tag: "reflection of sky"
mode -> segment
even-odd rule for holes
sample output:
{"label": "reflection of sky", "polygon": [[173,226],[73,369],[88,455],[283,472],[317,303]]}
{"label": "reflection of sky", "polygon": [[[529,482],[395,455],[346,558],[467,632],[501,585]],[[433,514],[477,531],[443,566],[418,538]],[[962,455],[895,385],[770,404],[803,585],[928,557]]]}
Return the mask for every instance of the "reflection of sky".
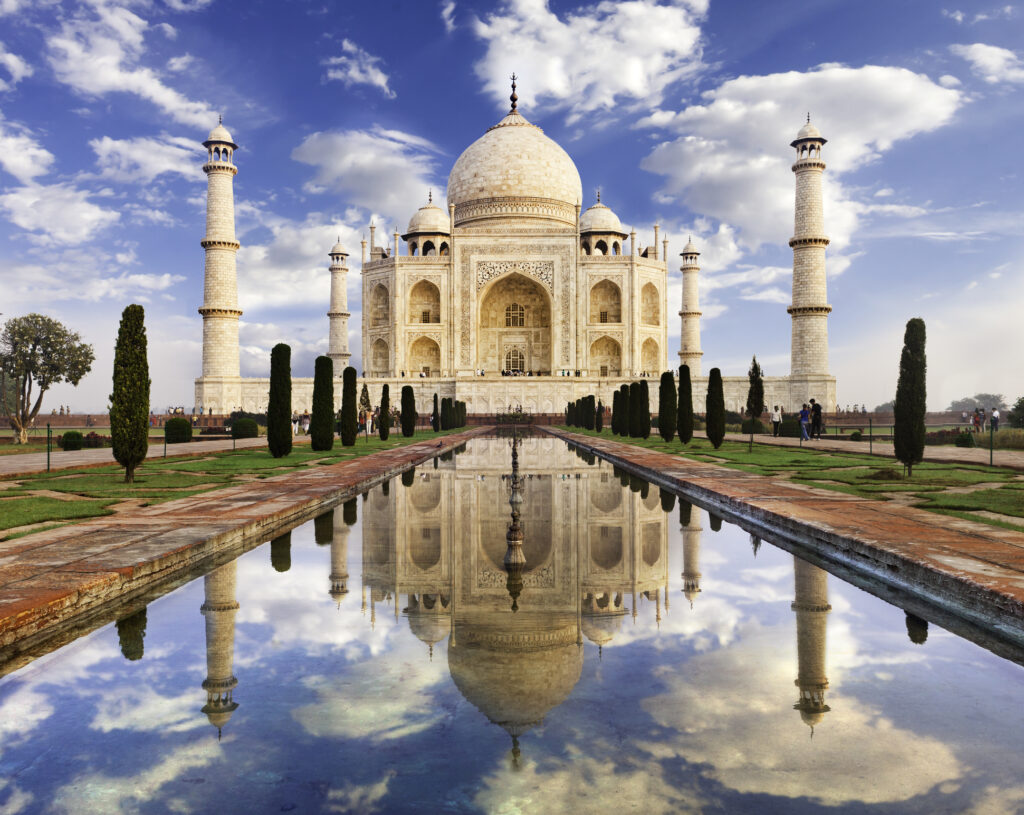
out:
{"label": "reflection of sky", "polygon": [[438,807],[459,812],[554,812],[606,808],[652,812],[812,812],[854,807],[859,812],[1016,812],[1024,803],[1024,788],[1017,780],[1023,729],[1024,671],[932,626],[923,647],[908,642],[903,613],[830,576],[827,661],[829,711],[811,733],[793,707],[798,695],[792,556],[765,544],[754,558],[747,535],[728,524],[715,534],[701,512],[700,588],[691,607],[681,592],[682,550],[676,510],[669,519],[670,606],[656,625],[654,601],[641,600],[635,624],[629,616],[602,654],[586,642],[582,675],[569,698],[521,738],[520,768],[512,770],[509,736],[463,699],[449,677],[445,642],[435,645],[433,657],[388,604],[378,606],[375,628],[360,608],[360,525],[348,537],[350,592],[338,606],[329,595],[330,546],[316,546],[311,523],[292,533],[291,570],[276,573],[265,545],[238,560],[234,669],[238,707],[220,738],[201,712],[206,661],[201,579],[149,605],[143,660],[124,661],[113,624],[0,680],[0,812],[389,812]]}

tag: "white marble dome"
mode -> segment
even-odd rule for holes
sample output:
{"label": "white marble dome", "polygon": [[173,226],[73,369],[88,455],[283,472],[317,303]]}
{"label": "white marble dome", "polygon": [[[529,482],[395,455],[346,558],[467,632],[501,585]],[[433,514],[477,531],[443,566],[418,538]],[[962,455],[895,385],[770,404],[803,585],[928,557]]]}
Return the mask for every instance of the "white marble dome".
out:
{"label": "white marble dome", "polygon": [[208,138],[204,144],[212,142],[226,143],[235,147],[231,134],[220,122],[210,133]]}
{"label": "white marble dome", "polygon": [[586,210],[580,218],[580,233],[613,233],[625,237],[627,233],[623,229],[620,220],[612,210],[599,201]]}
{"label": "white marble dome", "polygon": [[806,139],[810,139],[821,140],[821,133],[809,120],[799,131],[796,138],[796,141],[800,141]]}
{"label": "white marble dome", "polygon": [[578,170],[569,155],[555,142],[516,111],[512,111],[467,148],[457,160],[449,176],[447,198],[456,208],[456,225],[472,220],[504,218],[553,220],[575,224],[575,208],[582,199],[582,186]]}
{"label": "white marble dome", "polygon": [[349,254],[339,239],[337,243],[333,246],[329,253],[330,256],[337,255],[343,255],[347,256]]}
{"label": "white marble dome", "polygon": [[407,235],[424,234],[448,234],[450,230],[450,223],[449,214],[437,206],[430,202],[415,213],[408,224]]}

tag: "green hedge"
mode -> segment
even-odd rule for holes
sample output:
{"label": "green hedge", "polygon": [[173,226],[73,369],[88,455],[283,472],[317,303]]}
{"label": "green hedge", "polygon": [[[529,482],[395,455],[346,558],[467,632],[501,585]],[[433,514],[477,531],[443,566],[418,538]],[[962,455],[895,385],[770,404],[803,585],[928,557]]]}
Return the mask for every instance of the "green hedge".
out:
{"label": "green hedge", "polygon": [[745,434],[749,434],[752,432],[755,434],[762,434],[766,432],[764,424],[758,419],[745,419],[741,425],[741,432]]}
{"label": "green hedge", "polygon": [[192,438],[193,430],[189,419],[182,417],[175,417],[167,420],[164,427],[166,443],[171,444],[190,442]]}
{"label": "green hedge", "polygon": [[259,434],[259,430],[257,422],[253,419],[249,418],[240,418],[233,421],[231,427],[231,434],[233,439],[257,438]]}
{"label": "green hedge", "polygon": [[81,432],[72,430],[64,433],[61,439],[61,446],[66,451],[74,451],[81,450],[83,446],[83,437]]}

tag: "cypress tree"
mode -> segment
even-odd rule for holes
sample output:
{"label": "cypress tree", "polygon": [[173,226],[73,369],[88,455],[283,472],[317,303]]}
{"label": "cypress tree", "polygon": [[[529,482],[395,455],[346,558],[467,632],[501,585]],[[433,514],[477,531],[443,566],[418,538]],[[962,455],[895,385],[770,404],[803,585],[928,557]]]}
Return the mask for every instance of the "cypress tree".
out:
{"label": "cypress tree", "polygon": [[679,367],[679,387],[677,405],[677,430],[681,444],[687,444],[692,440],[694,424],[692,389],[690,370],[686,364]]}
{"label": "cypress tree", "polygon": [[759,419],[764,411],[764,393],[763,372],[754,354],[748,373],[749,385],[746,406],[746,411],[751,420]]}
{"label": "cypress tree", "polygon": [[441,429],[438,399],[438,395],[436,392],[433,396],[433,411],[431,415],[431,426],[435,433]]}
{"label": "cypress tree", "polygon": [[628,435],[633,438],[638,438],[642,437],[642,391],[640,382],[634,382],[629,385],[629,403],[630,407]]}
{"label": "cypress tree", "polygon": [[388,440],[390,432],[391,420],[390,411],[391,411],[389,391],[389,385],[385,383],[382,388],[382,394],[378,420],[378,430],[379,438],[383,441]]}
{"label": "cypress tree", "polygon": [[659,393],[659,433],[666,442],[671,442],[675,435],[677,422],[676,397],[677,399],[675,381],[671,371],[666,371],[661,375]]}
{"label": "cypress tree", "polygon": [[594,395],[589,395],[584,398],[584,425],[585,429],[594,431],[596,423],[596,401]]}
{"label": "cypress tree", "polygon": [[641,438],[646,439],[650,436],[651,426],[651,418],[649,396],[649,388],[646,378],[640,381],[641,404],[640,417],[640,434]]}
{"label": "cypress tree", "polygon": [[359,410],[365,411],[368,413],[372,413],[372,404],[370,398],[367,384],[364,383],[361,389],[358,407]]}
{"label": "cypress tree", "polygon": [[565,423],[567,426],[571,423],[569,421],[570,415],[570,411],[571,407],[569,403],[566,403],[565,414]]}
{"label": "cypress tree", "polygon": [[630,433],[631,414],[632,415],[630,402],[631,388],[629,384],[624,384],[620,387],[621,401],[621,409],[622,415],[619,434],[624,437],[628,437]]}
{"label": "cypress tree", "polygon": [[906,466],[908,476],[912,475],[913,465],[922,461],[925,437],[926,367],[925,343],[926,339],[925,322],[919,318],[912,318],[906,325],[903,349],[901,355],[898,381],[894,406],[894,448],[896,458]]}
{"label": "cypress tree", "polygon": [[706,433],[707,437],[715,449],[719,448],[724,439],[725,431],[725,413],[723,384],[720,369],[712,368],[709,375],[708,390],[706,401]]}
{"label": "cypress tree", "polygon": [[412,386],[406,385],[402,387],[401,396],[401,423],[402,433],[404,437],[410,437],[414,436],[417,417],[414,392]]}
{"label": "cypress tree", "polygon": [[311,450],[316,451],[328,451],[332,449],[334,441],[333,360],[326,356],[318,356],[315,361],[312,412],[310,422]]}
{"label": "cypress tree", "polygon": [[135,470],[145,458],[148,450],[150,380],[147,355],[147,341],[144,323],[144,310],[141,305],[133,304],[124,308],[118,332],[113,367],[113,391],[110,397],[110,419],[113,454],[117,462],[125,468],[125,483],[133,483]]}
{"label": "cypress tree", "polygon": [[610,426],[612,434],[616,436],[619,432],[619,425],[621,414],[621,393],[616,389],[613,393],[613,397]]}
{"label": "cypress tree", "polygon": [[467,423],[467,407],[465,401],[458,401],[459,408],[459,412],[458,416],[459,420],[459,427],[465,427]]}
{"label": "cypress tree", "polygon": [[568,418],[567,422],[568,426],[572,427],[576,427],[576,405],[575,401],[568,404]]}
{"label": "cypress tree", "polygon": [[602,432],[604,424],[604,407],[601,401],[598,400],[595,413],[595,429],[598,433]]}
{"label": "cypress tree", "polygon": [[271,349],[271,361],[270,386],[267,414],[267,438],[268,448],[272,456],[276,458],[287,456],[292,448],[291,393],[290,347],[280,342]]}
{"label": "cypress tree", "polygon": [[342,406],[341,413],[341,440],[343,446],[354,446],[358,430],[356,381],[357,377],[355,367],[347,366],[343,372]]}

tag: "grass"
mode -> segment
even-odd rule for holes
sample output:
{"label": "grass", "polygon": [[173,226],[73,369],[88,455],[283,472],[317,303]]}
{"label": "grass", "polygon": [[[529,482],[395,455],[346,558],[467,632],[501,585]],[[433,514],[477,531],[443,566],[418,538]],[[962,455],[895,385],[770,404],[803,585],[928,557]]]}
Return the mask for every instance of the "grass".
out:
{"label": "grass", "polygon": [[[717,451],[705,438],[694,438],[689,445],[682,445],[677,438],[667,444],[658,434],[645,439],[625,439],[614,436],[607,429],[600,434],[576,428],[562,428],[574,433],[632,444],[640,447],[707,462],[772,478],[788,479],[816,487],[874,500],[888,500],[886,493],[912,493],[918,507],[997,526],[1024,530],[1010,523],[970,513],[982,511],[1016,517],[1024,517],[1024,485],[1018,472],[1009,469],[979,465],[949,464],[926,462],[914,466],[912,478],[905,478],[902,466],[890,460],[853,453],[849,454],[818,450],[808,447],[797,449],[756,444],[751,452],[745,442],[725,441]],[[1000,482],[1000,487],[951,494],[948,489]]]}
{"label": "grass", "polygon": [[[431,431],[418,431],[414,437],[406,439],[398,432],[383,443],[378,437],[360,438],[353,447],[342,447],[337,440],[332,451],[314,452],[306,445],[297,445],[289,456],[275,460],[264,447],[207,454],[201,458],[174,458],[149,460],[138,468],[134,484],[124,484],[124,469],[115,465],[97,468],[63,470],[2,479],[17,484],[0,492],[0,531],[43,522],[76,520],[112,514],[111,505],[123,500],[142,500],[144,505],[151,505],[244,483],[247,476],[267,477],[311,467],[332,464],[456,433],[461,430],[450,430],[435,434]],[[41,489],[68,495],[68,500],[30,494]],[[6,539],[20,534],[15,532],[0,537]]]}

